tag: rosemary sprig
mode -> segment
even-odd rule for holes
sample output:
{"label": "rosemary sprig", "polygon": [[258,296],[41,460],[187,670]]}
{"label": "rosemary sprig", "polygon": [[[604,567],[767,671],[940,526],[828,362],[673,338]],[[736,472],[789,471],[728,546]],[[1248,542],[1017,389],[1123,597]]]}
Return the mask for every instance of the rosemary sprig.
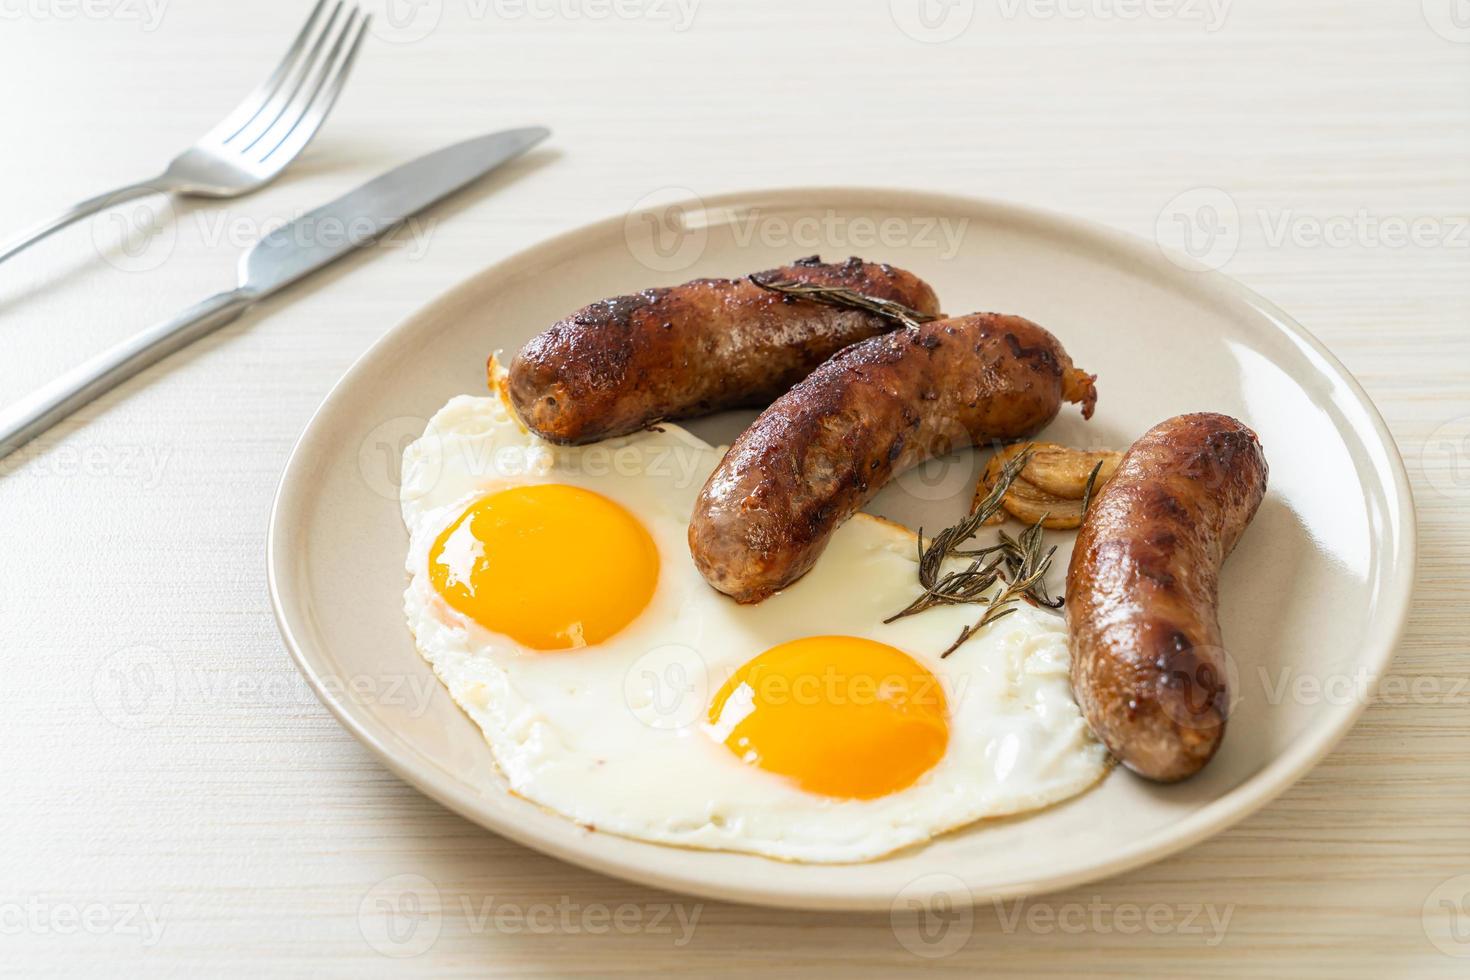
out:
{"label": "rosemary sprig", "polygon": [[[1007,560],[1010,581],[1020,581],[1030,577],[1032,570],[1048,568],[1056,550],[1055,546],[1042,553],[1045,514],[1041,520],[1025,529],[1014,541],[1012,547],[1007,550]],[[1027,589],[1022,597],[1032,604],[1054,609],[1062,607],[1063,599],[1059,597],[1054,599],[1047,593],[1043,578],[1037,578],[1035,586]]]}
{"label": "rosemary sprig", "polygon": [[829,286],[792,280],[762,280],[753,274],[748,277],[750,281],[761,288],[789,296],[808,299],[836,307],[862,310],[879,315],[911,327],[934,320],[938,317],[920,312],[902,303],[860,293],[847,287]]}
{"label": "rosemary sprig", "polygon": [[1034,543],[1018,558],[1010,551],[1006,552],[1007,563],[1016,560],[1011,579],[1003,590],[988,606],[985,612],[973,626],[963,628],[953,643],[939,655],[945,659],[979,630],[1016,611],[1016,603],[1022,599],[1034,600],[1035,589],[1045,595],[1043,579],[1055,551],[1055,546],[1042,555],[1040,551],[1040,534],[1042,527],[1039,521],[1020,536],[1023,540],[1034,531]]}
{"label": "rosemary sprig", "polygon": [[[1056,609],[1064,600],[1050,595],[1043,582],[1057,548],[1044,548],[1044,517],[1014,537],[1003,530],[998,531],[999,544],[969,550],[963,547],[1001,507],[1006,492],[1023,471],[1031,455],[1029,448],[1007,461],[989,493],[971,515],[935,536],[928,546],[924,547],[922,528],[919,534],[919,579],[923,592],[909,606],[884,621],[891,622],[936,606],[969,603],[984,604],[987,608],[976,624],[964,628],[954,642],[940,654],[944,659],[978,631],[1015,611],[1019,601]],[[951,558],[971,558],[966,568],[945,573],[942,568]],[[985,594],[999,582],[1005,585],[993,599]]]}
{"label": "rosemary sprig", "polygon": [[[936,606],[987,601],[983,594],[1000,580],[1007,544],[969,551],[961,549],[1000,508],[1005,493],[1024,467],[1030,455],[1029,450],[1017,455],[1005,465],[994,486],[974,512],[957,524],[937,534],[926,548],[921,527],[918,536],[919,561],[918,576],[923,593],[904,609],[884,621],[889,623]],[[972,559],[965,569],[943,573],[943,566],[952,557],[968,557]]]}
{"label": "rosemary sprig", "polygon": [[982,595],[1000,580],[1002,557],[998,556],[983,565],[977,558],[966,569],[947,573],[931,586],[926,586],[925,591],[903,610],[886,619],[885,624],[939,605],[950,605],[985,601]]}

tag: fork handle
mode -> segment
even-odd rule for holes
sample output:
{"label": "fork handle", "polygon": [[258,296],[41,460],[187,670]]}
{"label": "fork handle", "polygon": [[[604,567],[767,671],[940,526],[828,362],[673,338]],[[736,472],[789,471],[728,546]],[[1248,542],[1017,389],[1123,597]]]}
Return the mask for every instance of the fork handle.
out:
{"label": "fork handle", "polygon": [[0,459],[5,457],[73,412],[154,363],[240,316],[258,297],[246,289],[237,289],[209,297],[170,320],[154,325],[74,368],[32,394],[0,410]]}
{"label": "fork handle", "polygon": [[16,238],[0,246],[0,263],[55,232],[74,223],[79,220],[111,206],[146,195],[168,191],[170,187],[161,176],[121,187],[106,193],[89,198],[74,205],[66,211],[49,220],[35,226]]}

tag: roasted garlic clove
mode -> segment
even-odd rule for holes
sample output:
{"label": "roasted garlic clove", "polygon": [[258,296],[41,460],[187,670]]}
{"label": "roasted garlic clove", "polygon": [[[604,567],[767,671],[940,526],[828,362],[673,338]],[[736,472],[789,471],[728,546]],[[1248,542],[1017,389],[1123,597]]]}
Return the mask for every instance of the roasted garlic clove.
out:
{"label": "roasted garlic clove", "polygon": [[[1115,452],[1078,450],[1048,442],[1023,442],[1002,448],[994,453],[983,471],[972,506],[972,513],[994,486],[1006,464],[1023,452],[1029,453],[1025,466],[1006,492],[1002,502],[1005,512],[1026,523],[1040,522],[1048,529],[1072,529],[1080,526],[1090,479],[1094,495],[1115,472],[1123,454]],[[998,511],[986,524],[998,524],[1005,519]]]}

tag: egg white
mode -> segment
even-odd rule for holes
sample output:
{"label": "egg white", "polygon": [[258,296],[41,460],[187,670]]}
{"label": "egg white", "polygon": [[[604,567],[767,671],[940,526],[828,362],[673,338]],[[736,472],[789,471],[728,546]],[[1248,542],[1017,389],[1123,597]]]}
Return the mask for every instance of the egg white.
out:
{"label": "egg white", "polygon": [[[916,590],[916,541],[909,530],[860,514],[838,530],[818,564],[796,584],[756,606],[739,606],[704,583],[687,552],[687,517],[720,452],[676,425],[584,447],[553,447],[523,430],[501,398],[458,396],[444,406],[403,456],[402,513],[410,534],[405,612],[417,646],[456,701],[480,727],[512,791],[587,827],[671,845],[746,852],[807,863],[869,860],[983,818],[1017,814],[1059,802],[1095,784],[1109,768],[1105,751],[1091,735],[1069,691],[1066,631],[1059,616],[1026,606],[987,628],[945,660],[937,655],[978,614],[974,607],[939,608],[886,625],[882,618],[907,605]],[[763,651],[788,640],[829,633],[885,642],[910,654],[936,675],[949,701],[951,734],[945,756],[912,786],[883,798],[839,801],[805,792],[783,778],[744,763],[718,741],[706,720],[706,704],[733,671]],[[659,586],[645,611],[623,631],[598,645],[574,651],[537,652],[479,626],[449,608],[433,590],[427,574],[429,548],[440,532],[482,494],[527,483],[563,483],[591,489],[621,504],[644,524],[660,550]],[[596,555],[567,555],[567,562],[597,561]]]}

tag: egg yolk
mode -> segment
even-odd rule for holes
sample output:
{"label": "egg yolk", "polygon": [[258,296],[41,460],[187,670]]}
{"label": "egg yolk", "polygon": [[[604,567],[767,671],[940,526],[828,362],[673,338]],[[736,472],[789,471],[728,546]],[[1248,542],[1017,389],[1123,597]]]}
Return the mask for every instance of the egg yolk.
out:
{"label": "egg yolk", "polygon": [[449,606],[488,629],[508,636],[535,650],[561,650],[599,643],[623,629],[648,605],[659,575],[658,550],[644,526],[620,505],[592,491],[566,485],[546,484],[512,488],[479,498],[435,540],[429,555],[429,581]]}
{"label": "egg yolk", "polygon": [[713,734],[746,763],[793,780],[802,790],[843,799],[873,799],[904,789],[933,767],[944,755],[949,737],[947,700],[936,676],[903,651],[879,642],[847,636],[815,636],[776,645],[745,664],[734,673],[711,701],[707,715]]}

